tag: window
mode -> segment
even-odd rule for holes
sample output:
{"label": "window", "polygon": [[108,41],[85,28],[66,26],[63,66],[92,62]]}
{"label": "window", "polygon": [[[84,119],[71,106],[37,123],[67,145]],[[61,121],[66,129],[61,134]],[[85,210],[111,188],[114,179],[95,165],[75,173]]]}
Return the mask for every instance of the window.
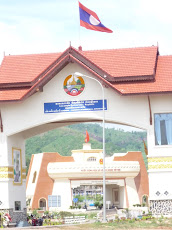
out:
{"label": "window", "polygon": [[155,144],[158,145],[172,145],[172,113],[166,113],[168,114],[162,113],[158,113],[160,114],[155,114],[154,117],[155,135]]}
{"label": "window", "polygon": [[61,196],[57,195],[49,195],[48,198],[48,206],[51,207],[61,207]]}
{"label": "window", "polygon": [[86,161],[96,161],[96,157],[90,157],[86,159],[88,160]]}
{"label": "window", "polygon": [[35,171],[33,175],[33,178],[32,183],[35,183],[37,172]]}
{"label": "window", "polygon": [[15,201],[15,211],[20,211],[21,209],[21,201]]}
{"label": "window", "polygon": [[40,209],[44,210],[45,208],[46,210],[46,201],[43,197],[41,200],[40,198],[39,205]]}
{"label": "window", "polygon": [[115,204],[119,204],[119,189],[113,189],[113,203]]}

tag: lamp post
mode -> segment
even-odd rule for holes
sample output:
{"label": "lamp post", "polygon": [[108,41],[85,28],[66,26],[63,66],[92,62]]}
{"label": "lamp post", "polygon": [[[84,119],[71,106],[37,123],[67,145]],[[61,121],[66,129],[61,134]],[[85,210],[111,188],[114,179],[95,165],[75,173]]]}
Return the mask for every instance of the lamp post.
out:
{"label": "lamp post", "polygon": [[97,82],[101,87],[102,91],[103,107],[103,116],[102,120],[103,126],[103,222],[106,222],[106,183],[105,179],[106,181],[105,174],[105,112],[104,95],[104,89],[102,83],[98,80],[92,77],[82,74],[78,72],[75,72],[74,75],[76,76],[85,77],[93,80]]}

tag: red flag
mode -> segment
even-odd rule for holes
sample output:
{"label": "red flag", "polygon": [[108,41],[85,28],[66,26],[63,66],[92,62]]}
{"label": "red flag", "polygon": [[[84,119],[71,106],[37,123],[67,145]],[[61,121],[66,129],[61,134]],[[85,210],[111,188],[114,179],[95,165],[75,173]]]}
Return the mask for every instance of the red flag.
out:
{"label": "red flag", "polygon": [[89,135],[86,129],[86,135],[85,142],[88,143],[89,141]]}
{"label": "red flag", "polygon": [[87,29],[103,32],[112,33],[113,31],[104,26],[101,22],[96,13],[90,10],[83,5],[79,2],[80,21],[80,24],[81,26],[86,28]]}

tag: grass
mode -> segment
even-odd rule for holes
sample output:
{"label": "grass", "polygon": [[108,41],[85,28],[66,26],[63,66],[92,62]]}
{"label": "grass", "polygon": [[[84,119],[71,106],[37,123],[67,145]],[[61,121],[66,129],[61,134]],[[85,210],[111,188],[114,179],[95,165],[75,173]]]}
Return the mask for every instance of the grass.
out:
{"label": "grass", "polygon": [[[70,227],[71,230],[73,229],[77,230],[82,229],[80,230],[88,229],[86,230],[98,229],[96,230],[103,229],[172,229],[172,219],[163,218],[159,218],[155,219],[156,218],[149,220],[123,220],[115,221],[107,223],[103,223],[99,222],[91,224],[83,224],[79,225],[71,226]],[[69,226],[64,226],[62,227],[59,228],[65,229],[69,229]]]}
{"label": "grass", "polygon": [[[143,219],[119,219],[116,215],[114,216],[115,220],[112,220],[106,223],[97,222],[93,222],[96,221],[97,212],[84,213],[76,214],[69,212],[60,212],[58,213],[54,213],[54,219],[45,219],[44,222],[44,226],[48,226],[52,228],[56,226],[61,229],[80,230],[91,230],[95,229],[99,230],[108,229],[152,229],[170,229],[172,230],[172,218],[166,218],[162,216],[158,218],[155,218],[150,215],[146,215],[141,218]],[[74,216],[76,215],[80,215],[84,216],[85,214],[86,219],[88,222],[82,224],[72,225],[67,225],[67,226],[63,224],[63,218],[67,216]]]}

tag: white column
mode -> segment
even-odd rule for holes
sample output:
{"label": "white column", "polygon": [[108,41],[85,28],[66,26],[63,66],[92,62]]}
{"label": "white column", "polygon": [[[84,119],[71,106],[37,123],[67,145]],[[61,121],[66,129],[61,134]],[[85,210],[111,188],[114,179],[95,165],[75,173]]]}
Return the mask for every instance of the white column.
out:
{"label": "white column", "polygon": [[126,187],[128,196],[129,208],[131,208],[134,206],[132,205],[139,204],[140,204],[140,202],[136,187],[135,183],[134,178],[127,178],[125,179],[126,183]]}
{"label": "white column", "polygon": [[[0,201],[2,202],[0,206],[0,209],[14,209],[15,205],[15,201],[20,201],[21,203],[21,212],[25,207],[26,209],[26,174],[22,172],[24,171],[22,170],[26,170],[25,163],[25,142],[21,135],[15,135],[8,137],[3,133],[1,133],[0,136],[0,188],[4,188],[0,190]],[[22,183],[14,186],[13,181],[13,168],[12,149],[14,148],[21,149],[21,153],[22,171],[21,169]]]}

